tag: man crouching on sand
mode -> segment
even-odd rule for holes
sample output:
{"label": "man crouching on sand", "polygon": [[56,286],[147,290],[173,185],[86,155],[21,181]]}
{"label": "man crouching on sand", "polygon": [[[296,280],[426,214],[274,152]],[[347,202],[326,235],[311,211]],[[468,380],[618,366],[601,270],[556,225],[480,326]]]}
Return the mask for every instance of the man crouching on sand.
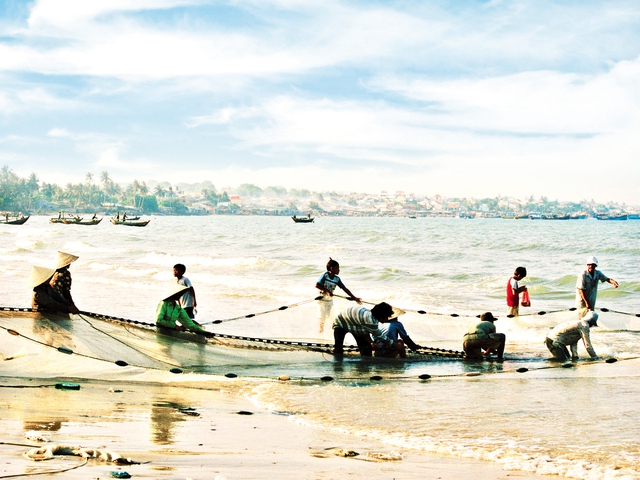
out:
{"label": "man crouching on sand", "polygon": [[390,346],[394,344],[379,327],[379,323],[388,323],[390,318],[393,314],[393,308],[388,304],[383,302],[376,305],[370,310],[364,307],[351,307],[341,312],[334,321],[333,325],[334,335],[334,354],[339,356],[343,355],[343,351],[344,339],[347,333],[351,333],[357,343],[361,356],[372,356],[372,346],[371,335],[376,345],[384,346]]}
{"label": "man crouching on sand", "polygon": [[485,349],[485,355],[495,352],[498,360],[502,360],[505,347],[506,338],[505,334],[497,333],[494,323],[497,319],[493,316],[491,312],[484,312],[480,318],[480,322],[471,327],[464,336],[463,343],[463,347],[466,359],[483,359],[482,350]]}

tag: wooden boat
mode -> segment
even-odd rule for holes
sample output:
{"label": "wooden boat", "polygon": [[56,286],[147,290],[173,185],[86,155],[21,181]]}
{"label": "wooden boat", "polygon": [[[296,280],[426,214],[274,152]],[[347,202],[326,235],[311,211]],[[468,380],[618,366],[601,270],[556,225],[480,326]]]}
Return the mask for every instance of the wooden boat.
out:
{"label": "wooden boat", "polygon": [[82,222],[83,218],[78,216],[77,217],[63,218],[61,220],[62,223],[65,224],[78,224]]}
{"label": "wooden boat", "polygon": [[294,215],[290,218],[296,223],[310,223],[314,222],[314,217],[309,217],[311,216],[305,217],[298,217],[295,215]]}
{"label": "wooden boat", "polygon": [[149,220],[135,221],[131,221],[128,219],[124,221],[120,220],[115,220],[117,219],[111,217],[110,222],[115,225],[122,225],[138,227],[144,227],[151,221]]}
{"label": "wooden boat", "polygon": [[63,220],[63,223],[66,224],[87,225],[95,225],[99,224],[102,220],[102,218],[95,218],[97,219],[93,219],[85,221],[82,220],[74,221]]}
{"label": "wooden boat", "polygon": [[618,214],[599,214],[595,217],[599,220],[611,220],[618,221],[625,220],[629,219],[627,214],[620,213]]}
{"label": "wooden boat", "polygon": [[29,216],[23,217],[5,217],[5,219],[0,220],[0,223],[2,223],[10,225],[21,225],[25,223],[30,217],[30,214]]}

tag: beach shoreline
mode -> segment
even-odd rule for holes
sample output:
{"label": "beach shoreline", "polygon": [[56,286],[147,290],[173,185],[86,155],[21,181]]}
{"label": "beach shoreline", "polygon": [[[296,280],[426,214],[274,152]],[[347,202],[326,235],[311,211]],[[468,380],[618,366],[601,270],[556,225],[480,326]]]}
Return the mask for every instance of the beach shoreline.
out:
{"label": "beach shoreline", "polygon": [[[427,478],[450,480],[472,477],[479,480],[521,479],[530,480],[554,477],[524,472],[503,470],[502,465],[489,462],[439,456],[418,451],[394,449],[377,440],[304,425],[289,416],[278,414],[259,408],[235,388],[223,383],[203,389],[172,385],[79,381],[80,390],[55,389],[53,381],[40,382],[43,386],[39,387],[23,380],[3,377],[0,381],[0,399],[7,412],[0,421],[4,436],[0,452],[1,476],[29,474],[46,471],[53,472],[77,466],[63,474],[68,479],[111,478],[111,472],[126,472],[134,478],[206,479],[335,478]],[[141,463],[120,466],[91,459],[83,466],[81,457],[57,456],[51,460],[35,462],[24,457],[29,445],[43,445],[25,438],[27,432],[33,439],[35,434],[49,440],[45,445],[63,444],[108,450]]]}

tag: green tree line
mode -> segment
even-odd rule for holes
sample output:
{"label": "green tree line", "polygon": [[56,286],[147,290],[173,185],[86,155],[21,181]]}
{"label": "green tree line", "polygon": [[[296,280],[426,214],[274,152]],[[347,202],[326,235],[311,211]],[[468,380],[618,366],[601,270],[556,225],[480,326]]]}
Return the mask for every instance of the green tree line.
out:
{"label": "green tree line", "polygon": [[[0,170],[0,211],[21,212],[31,212],[35,210],[67,209],[92,211],[111,210],[120,206],[128,206],[146,212],[155,212],[164,207],[177,213],[183,213],[188,207],[181,201],[171,187],[165,187],[160,184],[151,192],[144,181],[135,180],[124,188],[112,180],[107,171],[103,171],[97,180],[92,173],[87,173],[84,182],[76,183],[68,183],[64,186],[39,180],[36,174],[32,173],[28,178],[21,178],[6,165]],[[220,202],[230,201],[226,193],[218,194],[213,190],[203,190],[203,196],[214,205]]]}

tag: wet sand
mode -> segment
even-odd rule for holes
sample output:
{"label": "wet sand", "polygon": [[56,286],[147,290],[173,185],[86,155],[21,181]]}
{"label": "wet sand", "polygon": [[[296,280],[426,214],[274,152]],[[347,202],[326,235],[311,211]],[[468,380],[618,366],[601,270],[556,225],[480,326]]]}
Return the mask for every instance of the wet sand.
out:
{"label": "wet sand", "polygon": [[[103,383],[78,381],[81,390],[61,390],[54,387],[56,381],[13,379],[2,377],[0,381],[0,402],[3,411],[0,427],[3,433],[0,446],[0,477],[48,472],[39,478],[54,476],[54,472],[77,467],[55,476],[68,479],[112,479],[112,472],[127,472],[133,478],[182,479],[258,479],[291,478],[335,479],[352,478],[417,478],[451,480],[470,478],[478,480],[558,478],[504,470],[501,465],[481,461],[441,457],[410,450],[397,451],[373,440],[310,427],[296,422],[294,417],[260,410],[242,395],[240,383],[208,383],[205,389],[160,385]],[[119,466],[91,459],[85,463],[79,456],[57,456],[51,460],[35,462],[22,456],[30,447],[44,444],[26,439],[26,432],[48,439],[47,445],[62,444],[110,450],[141,464]],[[355,451],[358,455],[342,456]]]}

